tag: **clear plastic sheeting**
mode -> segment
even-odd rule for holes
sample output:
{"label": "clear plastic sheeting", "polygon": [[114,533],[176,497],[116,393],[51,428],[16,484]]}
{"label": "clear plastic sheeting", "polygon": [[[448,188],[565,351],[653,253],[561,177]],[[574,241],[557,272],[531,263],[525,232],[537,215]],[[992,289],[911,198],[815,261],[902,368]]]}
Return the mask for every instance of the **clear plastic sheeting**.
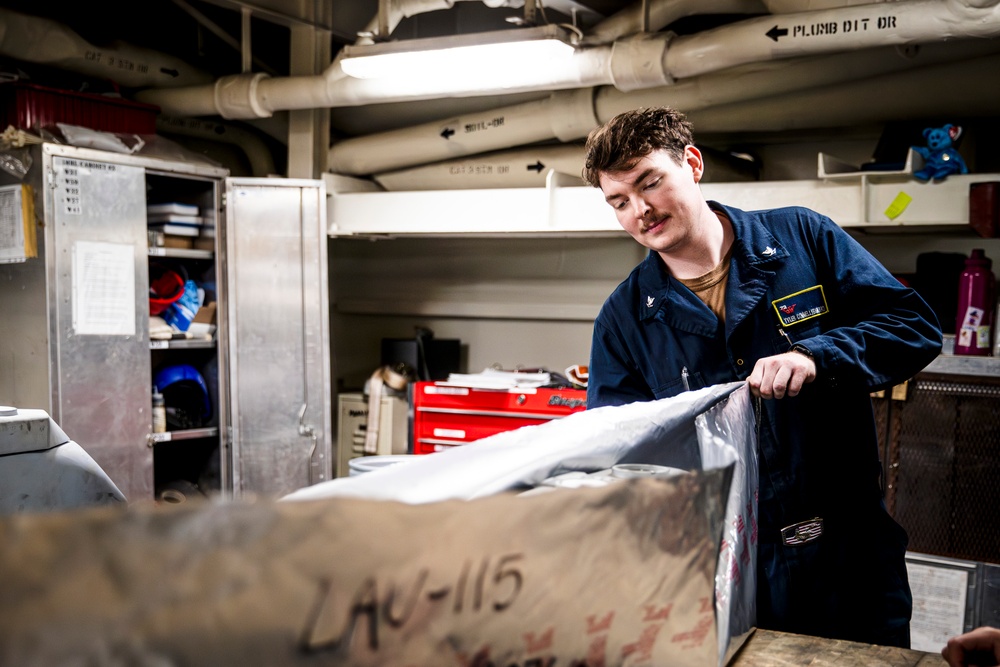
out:
{"label": "clear plastic sheeting", "polygon": [[[645,463],[689,470],[722,467],[736,461],[744,438],[753,438],[753,434],[736,431],[740,423],[726,423],[726,432],[717,431],[723,424],[706,424],[696,429],[696,418],[744,385],[738,382],[685,393],[670,399],[591,409],[543,424],[500,433],[472,443],[388,467],[362,476],[340,478],[300,489],[286,496],[284,500],[309,500],[332,497],[357,497],[419,503],[456,499],[470,499],[535,487],[547,478],[573,471],[592,473],[626,463]],[[743,417],[747,429],[754,420],[749,404]],[[729,402],[749,403],[749,399],[738,393]]]}

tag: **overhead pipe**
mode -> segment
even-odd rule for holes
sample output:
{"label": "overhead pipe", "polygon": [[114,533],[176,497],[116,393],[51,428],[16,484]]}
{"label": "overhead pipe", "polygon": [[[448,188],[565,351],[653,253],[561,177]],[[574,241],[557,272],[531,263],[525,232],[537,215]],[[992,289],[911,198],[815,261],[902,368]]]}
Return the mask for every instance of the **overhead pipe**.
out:
{"label": "overhead pipe", "polygon": [[[165,113],[181,116],[198,116],[219,115],[230,120],[265,117],[277,110],[298,110],[417,100],[498,92],[486,81],[479,90],[470,89],[466,82],[454,82],[442,76],[427,85],[406,79],[355,79],[345,75],[336,59],[322,74],[310,76],[271,78],[262,73],[251,75],[232,75],[220,78],[215,84],[179,90],[149,89],[136,94],[136,100],[159,106]],[[519,83],[502,89],[504,94],[544,90],[588,87],[612,82],[611,70],[612,46],[578,50],[555,74],[538,69],[519,73]]]}
{"label": "overhead pipe", "polygon": [[552,170],[579,178],[583,163],[583,146],[579,144],[563,144],[563,145],[523,148],[476,156],[379,174],[372,179],[384,189],[389,191],[412,190],[429,190],[491,188],[507,187],[511,188],[542,187],[546,184],[547,175]]}
{"label": "overhead pipe", "polygon": [[[989,79],[1000,66],[1000,53],[958,63],[947,63],[919,70],[895,73],[871,78],[691,111],[687,115],[697,128],[700,138],[715,134],[757,132],[780,132],[821,128],[858,126],[881,121],[887,114],[900,121],[956,113],[972,116],[992,116],[1000,114],[1000,88],[972,86],[968,82]],[[525,168],[541,165],[545,173],[552,170],[578,177],[584,165],[584,150],[580,143],[561,146],[542,146],[501,151],[377,174],[371,178],[386,191],[524,187],[541,187],[546,183]],[[730,164],[713,159],[711,151],[706,151],[706,182],[735,179]],[[879,104],[858,104],[859,99],[880,100]],[[924,94],[929,85],[939,94],[933,96]]]}
{"label": "overhead pipe", "polygon": [[98,47],[89,43],[64,24],[49,19],[0,8],[0,54],[18,60],[46,65],[112,81],[126,87],[138,87],[153,86],[163,88],[177,87],[180,91],[213,80],[209,74],[192,67],[182,60],[166,54],[120,42]]}
{"label": "overhead pipe", "polygon": [[584,136],[599,122],[593,111],[593,88],[583,88],[570,91],[560,91],[546,99],[465,115],[408,128],[344,140],[333,145],[328,154],[328,168],[331,172],[352,175],[364,175],[452,158],[482,153],[556,138],[566,143]]}
{"label": "overhead pipe", "polygon": [[915,44],[961,38],[988,38],[1000,35],[1000,7],[997,0],[913,0],[909,2],[887,2],[750,19],[697,34],[677,38],[670,44],[663,61],[664,70],[676,78],[686,78],[742,64],[809,54],[830,53],[875,46]]}
{"label": "overhead pipe", "polygon": [[[518,148],[377,174],[372,177],[373,181],[387,191],[542,187],[546,185],[549,173],[553,171],[574,178],[581,186],[585,184],[581,176],[585,158],[585,148],[583,142]],[[733,164],[744,160],[721,160],[714,151],[706,150],[702,152],[707,166],[707,182],[723,180],[728,181],[752,180],[750,164],[746,163],[741,170],[734,169]],[[563,183],[572,182],[562,178]]]}
{"label": "overhead pipe", "polygon": [[327,166],[332,172],[353,175],[368,175],[555,139],[566,142],[584,138],[591,129],[622,111],[639,107],[669,104],[690,113],[694,110],[757,98],[765,98],[809,87],[823,87],[846,81],[913,69],[1000,52],[1000,44],[989,41],[969,41],[957,43],[925,45],[912,57],[904,57],[893,47],[864,51],[853,51],[836,55],[761,63],[710,74],[662,87],[625,92],[610,86],[557,92],[545,99],[457,116],[410,127],[343,140],[330,147]]}
{"label": "overhead pipe", "polygon": [[704,14],[765,14],[769,11],[760,0],[653,0],[649,2],[636,2],[588,29],[581,44],[585,45],[610,43],[626,37],[644,32],[658,32],[680,19],[688,16]]}
{"label": "overhead pipe", "polygon": [[271,152],[263,140],[252,132],[234,125],[196,118],[173,118],[162,115],[157,116],[157,131],[162,134],[177,135],[230,144],[239,148],[245,155],[251,168],[252,175],[256,177],[267,177],[277,173]]}
{"label": "overhead pipe", "polygon": [[688,115],[702,136],[709,133],[748,132],[774,132],[829,127],[846,127],[879,121],[887,116],[898,120],[919,119],[933,116],[964,117],[993,116],[1000,114],[1000,87],[976,85],[982,81],[993,81],[1000,70],[1000,55],[995,54],[962,62],[943,64],[928,68],[822,88],[791,92],[784,95],[698,110]]}
{"label": "overhead pipe", "polygon": [[[623,91],[666,85],[679,78],[686,78],[748,63],[888,45],[936,42],[954,38],[985,38],[1000,35],[1000,0],[911,0],[907,2],[880,3],[814,12],[804,12],[744,21],[689,36],[647,35],[615,41],[613,45],[579,49],[560,71],[543,73],[539,69],[521,73],[519,83],[501,91],[507,93],[613,85]],[[220,115],[227,119],[263,117],[277,110],[306,109],[493,93],[499,92],[487,85],[475,91],[440,77],[430,86],[417,86],[406,80],[363,80],[346,77],[336,59],[321,75],[308,77],[270,78],[262,74],[223,77],[215,85],[189,90],[147,90],[137,95],[138,100],[155,104],[171,115]]]}

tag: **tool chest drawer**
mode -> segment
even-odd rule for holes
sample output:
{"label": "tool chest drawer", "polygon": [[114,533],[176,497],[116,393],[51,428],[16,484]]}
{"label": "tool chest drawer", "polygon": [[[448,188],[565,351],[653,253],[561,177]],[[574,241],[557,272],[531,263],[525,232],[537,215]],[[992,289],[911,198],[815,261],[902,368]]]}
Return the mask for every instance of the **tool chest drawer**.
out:
{"label": "tool chest drawer", "polygon": [[456,386],[428,381],[416,382],[413,397],[413,453],[418,454],[432,453],[524,426],[541,424],[586,409],[586,391],[575,389],[526,388],[498,390]]}

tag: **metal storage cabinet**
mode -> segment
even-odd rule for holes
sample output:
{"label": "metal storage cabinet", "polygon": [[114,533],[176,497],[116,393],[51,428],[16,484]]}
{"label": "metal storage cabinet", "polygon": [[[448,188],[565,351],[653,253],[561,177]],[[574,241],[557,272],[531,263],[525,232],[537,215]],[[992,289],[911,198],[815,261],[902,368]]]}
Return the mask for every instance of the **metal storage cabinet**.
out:
{"label": "metal storage cabinet", "polygon": [[234,489],[277,496],[332,477],[327,245],[325,189],[322,181],[242,178],[226,180],[226,242],[229,295],[227,311],[230,334],[230,390]]}
{"label": "metal storage cabinet", "polygon": [[[183,477],[199,466],[214,472],[214,490],[238,496],[246,491],[274,496],[331,477],[325,189],[321,181],[278,179],[227,179],[226,169],[49,144],[32,149],[33,165],[25,179],[34,189],[39,229],[39,258],[0,267],[0,403],[47,410],[56,422],[97,461],[131,501],[154,498],[155,489],[172,475]],[[218,306],[215,342],[151,341],[149,334],[149,261],[192,262],[214,273]],[[212,404],[212,421],[204,428],[152,434],[151,397],[154,365],[168,359],[202,360],[213,373],[206,378]],[[194,204],[217,226],[214,251],[149,247],[145,206],[155,198]],[[101,312],[104,297],[113,304],[109,313]],[[18,182],[3,173],[2,183]]]}

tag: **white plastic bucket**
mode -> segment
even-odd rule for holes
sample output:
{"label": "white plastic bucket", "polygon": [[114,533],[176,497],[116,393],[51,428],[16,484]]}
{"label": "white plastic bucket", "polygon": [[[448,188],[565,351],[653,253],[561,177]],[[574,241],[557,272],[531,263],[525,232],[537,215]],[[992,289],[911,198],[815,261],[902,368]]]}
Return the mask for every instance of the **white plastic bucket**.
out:
{"label": "white plastic bucket", "polygon": [[349,461],[349,476],[355,476],[366,473],[376,471],[391,465],[408,461],[413,459],[415,455],[403,454],[399,455],[365,456],[354,458]]}

